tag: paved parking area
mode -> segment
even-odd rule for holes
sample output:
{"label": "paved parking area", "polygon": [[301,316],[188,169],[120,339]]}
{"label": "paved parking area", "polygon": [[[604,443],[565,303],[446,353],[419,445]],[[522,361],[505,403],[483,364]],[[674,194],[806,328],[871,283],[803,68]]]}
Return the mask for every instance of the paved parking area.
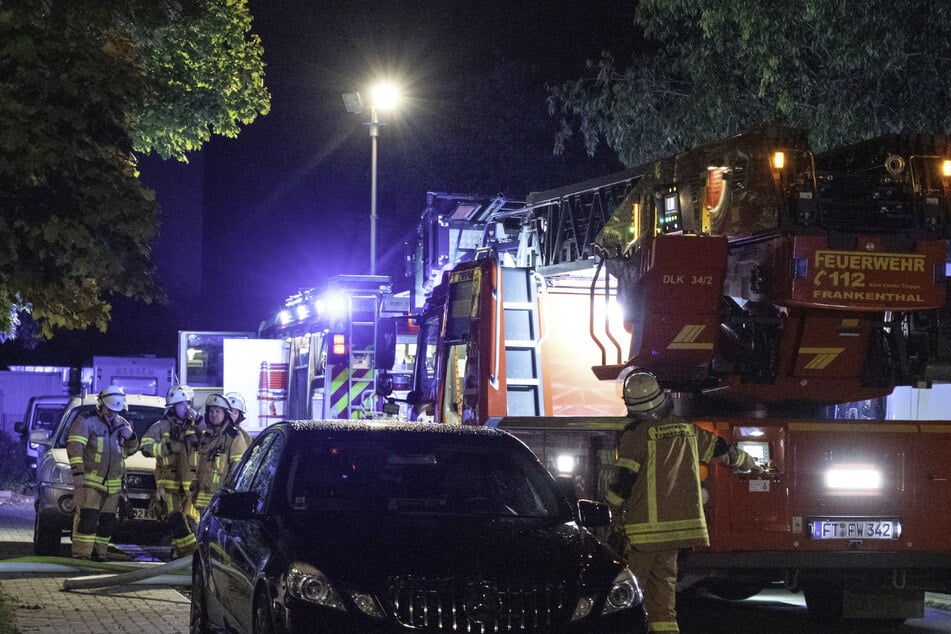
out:
{"label": "paved parking area", "polygon": [[[9,597],[15,610],[15,628],[22,633],[66,631],[70,634],[90,634],[94,632],[125,632],[138,634],[188,632],[188,598],[168,587],[129,585],[97,589],[63,590],[64,573],[0,572],[0,591]],[[30,498],[15,497],[0,497],[0,559],[31,556],[34,515]]]}

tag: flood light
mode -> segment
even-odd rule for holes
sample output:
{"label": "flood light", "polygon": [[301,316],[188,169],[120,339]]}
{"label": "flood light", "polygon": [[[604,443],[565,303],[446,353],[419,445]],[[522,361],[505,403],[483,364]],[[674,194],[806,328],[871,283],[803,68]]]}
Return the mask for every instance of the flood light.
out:
{"label": "flood light", "polygon": [[569,474],[573,472],[575,467],[575,456],[568,454],[562,454],[557,456],[556,461],[556,468],[559,474]]}
{"label": "flood light", "polygon": [[843,491],[868,491],[881,489],[883,484],[881,471],[871,465],[837,465],[825,471],[825,484],[828,489]]}

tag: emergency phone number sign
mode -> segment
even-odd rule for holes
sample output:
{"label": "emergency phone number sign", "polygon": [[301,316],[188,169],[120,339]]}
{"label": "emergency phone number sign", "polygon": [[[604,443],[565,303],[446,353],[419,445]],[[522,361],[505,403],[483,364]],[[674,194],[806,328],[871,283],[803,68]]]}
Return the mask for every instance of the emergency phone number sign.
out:
{"label": "emergency phone number sign", "polygon": [[901,253],[874,250],[878,245],[872,245],[868,251],[847,251],[824,248],[824,239],[797,237],[795,245],[792,303],[804,305],[857,308],[863,310],[919,310],[938,307],[944,304],[943,266],[946,260],[945,246],[935,241],[922,241],[913,252]]}

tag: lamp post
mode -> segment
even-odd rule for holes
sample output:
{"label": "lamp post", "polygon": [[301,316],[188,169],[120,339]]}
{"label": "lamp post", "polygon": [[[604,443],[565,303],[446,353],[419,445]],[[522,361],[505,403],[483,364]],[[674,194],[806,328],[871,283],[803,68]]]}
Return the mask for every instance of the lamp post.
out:
{"label": "lamp post", "polygon": [[[394,108],[399,100],[399,93],[394,85],[386,82],[376,84],[370,88],[370,111],[369,134],[371,141],[371,189],[370,212],[370,275],[376,275],[376,231],[377,209],[377,147],[380,123],[378,115],[378,110],[388,110]],[[363,102],[360,92],[342,94],[346,109],[350,112],[363,113]]]}

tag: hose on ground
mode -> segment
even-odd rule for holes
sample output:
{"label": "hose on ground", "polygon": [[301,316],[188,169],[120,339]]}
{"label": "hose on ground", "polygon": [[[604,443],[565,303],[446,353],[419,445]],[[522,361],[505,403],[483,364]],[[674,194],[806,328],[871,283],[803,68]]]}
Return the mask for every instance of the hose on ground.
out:
{"label": "hose on ground", "polygon": [[120,585],[126,585],[143,581],[162,576],[163,581],[162,585],[191,585],[191,576],[177,575],[177,581],[171,581],[164,577],[170,573],[190,568],[192,561],[192,556],[186,556],[161,565],[135,569],[130,571],[116,574],[97,575],[64,579],[63,588],[67,590],[98,588]]}
{"label": "hose on ground", "polygon": [[72,572],[78,569],[108,572],[120,572],[127,571],[131,568],[140,568],[155,565],[144,562],[96,562],[88,560],[81,560],[68,557],[42,556],[29,556],[0,561],[0,572],[18,573],[23,572]]}

